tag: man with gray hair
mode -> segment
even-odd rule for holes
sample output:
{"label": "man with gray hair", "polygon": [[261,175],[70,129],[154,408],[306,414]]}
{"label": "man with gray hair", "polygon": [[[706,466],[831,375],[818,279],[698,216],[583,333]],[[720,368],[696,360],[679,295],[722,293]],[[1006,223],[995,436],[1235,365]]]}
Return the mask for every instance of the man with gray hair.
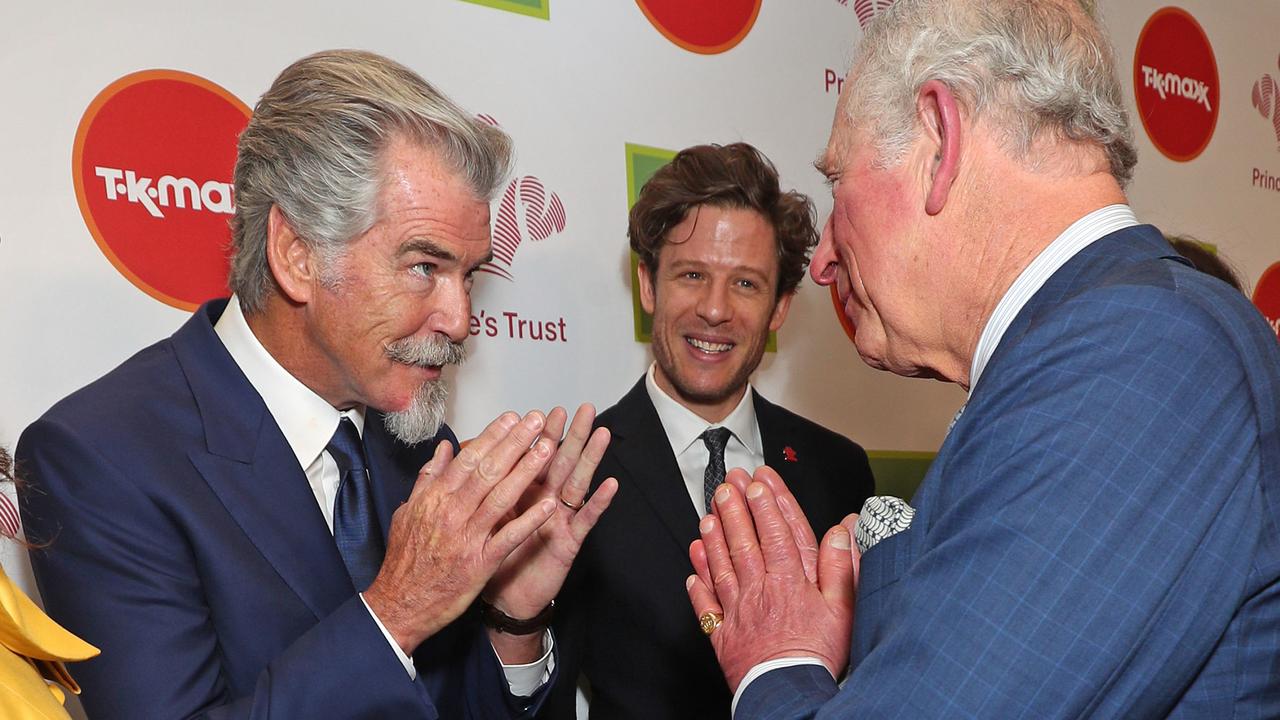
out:
{"label": "man with gray hair", "polygon": [[608,431],[591,432],[594,412],[584,405],[565,434],[566,412],[503,414],[462,450],[444,417],[444,366],[462,361],[474,272],[490,257],[489,200],[509,168],[509,139],[459,108],[409,69],[371,53],[335,50],[306,57],[284,70],[258,104],[240,140],[236,166],[231,299],[208,302],[176,333],[56,405],[24,432],[17,451],[28,481],[21,496],[36,578],[50,615],[103,649],[101,659],[77,669],[85,708],[93,719],[158,717],[351,718],[359,717],[510,718],[535,713],[555,672],[549,610],[581,542],[611,499],[617,483],[606,483],[588,501],[587,488],[608,440]]}
{"label": "man with gray hair", "polygon": [[735,718],[1280,718],[1280,350],[1264,320],[1239,293],[1193,269],[1174,253],[1155,228],[1138,223],[1122,192],[1136,159],[1111,49],[1099,24],[1078,0],[899,0],[869,28],[853,65],[820,168],[832,185],[834,205],[810,269],[818,283],[835,286],[864,362],[898,374],[954,381],[970,394],[913,501],[915,517],[875,543],[858,527],[862,553],[852,547],[853,515],[817,540],[774,471],[730,474],[690,551],[695,569],[687,587],[735,696]]}

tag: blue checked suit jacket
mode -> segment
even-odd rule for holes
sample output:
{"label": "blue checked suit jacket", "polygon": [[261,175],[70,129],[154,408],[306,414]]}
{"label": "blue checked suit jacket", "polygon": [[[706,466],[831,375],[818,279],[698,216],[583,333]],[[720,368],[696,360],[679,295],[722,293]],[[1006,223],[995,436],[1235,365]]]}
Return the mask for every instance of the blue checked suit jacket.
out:
{"label": "blue checked suit jacket", "polygon": [[821,668],[803,667],[772,671],[747,687],[736,718],[1177,718],[1280,718],[1280,347],[1266,323],[1239,293],[1177,261],[1157,230],[1144,226],[1115,232],[1087,248],[1061,268],[1022,310],[1003,338],[915,498],[917,513],[912,528],[873,547],[863,558],[850,673],[841,690]]}
{"label": "blue checked suit jacket", "polygon": [[[356,593],[301,467],[267,408],[213,332],[226,301],[207,303],[172,337],[143,350],[104,377],[58,403],[23,433],[16,455],[26,481],[21,494],[23,519],[29,538],[48,545],[31,550],[32,567],[47,610],[57,621],[102,649],[102,655],[75,667],[86,711],[93,720],[156,718],[403,718],[496,720],[533,715],[528,700],[513,697],[479,620],[470,612],[424,643],[415,654],[417,681],[411,679]],[[364,433],[375,504],[385,538],[393,512],[408,496],[417,471],[440,442],[457,442],[446,426],[434,440],[411,448],[393,441],[376,412],[369,414]]]}

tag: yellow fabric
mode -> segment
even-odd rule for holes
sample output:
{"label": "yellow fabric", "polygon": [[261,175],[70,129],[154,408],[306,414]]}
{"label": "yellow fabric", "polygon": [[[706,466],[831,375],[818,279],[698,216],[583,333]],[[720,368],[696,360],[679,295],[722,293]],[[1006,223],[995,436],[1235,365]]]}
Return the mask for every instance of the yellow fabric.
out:
{"label": "yellow fabric", "polygon": [[0,569],[0,716],[8,720],[39,720],[69,717],[61,705],[66,695],[57,683],[78,694],[79,688],[63,666],[64,661],[84,660],[97,655],[99,651],[64,629],[42,612]]}

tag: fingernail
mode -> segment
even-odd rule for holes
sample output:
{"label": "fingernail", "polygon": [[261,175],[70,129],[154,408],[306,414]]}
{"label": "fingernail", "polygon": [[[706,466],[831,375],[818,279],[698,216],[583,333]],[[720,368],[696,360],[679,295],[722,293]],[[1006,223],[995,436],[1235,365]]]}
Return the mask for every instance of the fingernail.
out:
{"label": "fingernail", "polygon": [[708,515],[701,520],[699,524],[699,528],[702,533],[707,533],[712,532],[715,528],[715,520],[714,516]]}
{"label": "fingernail", "polygon": [[752,499],[760,497],[764,491],[764,486],[759,483],[751,483],[746,490],[746,496]]}
{"label": "fingernail", "polygon": [[504,430],[508,430],[515,426],[520,420],[519,416],[513,412],[509,411],[502,414],[499,419],[499,424]]}
{"label": "fingernail", "polygon": [[728,500],[730,496],[730,491],[727,485],[721,485],[714,494],[714,499],[717,504],[722,504]]}
{"label": "fingernail", "polygon": [[840,550],[848,550],[851,548],[850,537],[848,531],[842,527],[834,528],[831,540],[831,546]]}
{"label": "fingernail", "polygon": [[543,439],[535,443],[535,453],[540,457],[544,457],[550,454],[552,450],[550,441]]}
{"label": "fingernail", "polygon": [[695,582],[696,576],[691,575],[687,578],[686,583],[686,590],[691,589]]}
{"label": "fingernail", "polygon": [[524,420],[526,427],[531,430],[538,430],[543,426],[544,419],[541,413],[535,411],[530,413]]}
{"label": "fingernail", "polygon": [[542,513],[548,515],[555,511],[556,503],[550,499],[544,499],[539,502],[539,508]]}

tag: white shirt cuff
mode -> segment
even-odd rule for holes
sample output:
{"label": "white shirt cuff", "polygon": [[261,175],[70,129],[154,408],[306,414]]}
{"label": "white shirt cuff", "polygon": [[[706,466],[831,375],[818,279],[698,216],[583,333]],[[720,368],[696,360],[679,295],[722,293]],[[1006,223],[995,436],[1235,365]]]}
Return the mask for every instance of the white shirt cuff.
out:
{"label": "white shirt cuff", "polygon": [[736,708],[741,697],[748,685],[761,676],[770,671],[783,668],[805,665],[818,665],[826,669],[824,664],[816,658],[808,657],[788,657],[763,662],[751,668],[740,683],[733,697],[731,707],[731,718],[736,712]]}
{"label": "white shirt cuff", "polygon": [[410,680],[416,680],[416,669],[411,658],[405,654],[398,644],[390,634],[376,614],[368,605],[361,592],[360,597],[370,615],[373,619],[409,675]]}
{"label": "white shirt cuff", "polygon": [[544,630],[542,644],[545,654],[539,659],[529,664],[502,665],[511,693],[518,697],[530,697],[549,680],[554,669],[553,640],[551,630]]}

